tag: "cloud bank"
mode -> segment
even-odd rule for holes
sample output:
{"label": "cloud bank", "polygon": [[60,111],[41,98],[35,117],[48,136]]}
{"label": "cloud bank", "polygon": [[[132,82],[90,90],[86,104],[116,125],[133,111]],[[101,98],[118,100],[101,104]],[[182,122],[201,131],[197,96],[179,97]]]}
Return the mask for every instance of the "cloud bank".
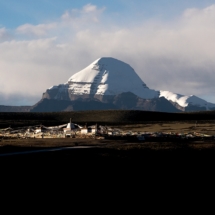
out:
{"label": "cloud bank", "polygon": [[66,82],[72,75],[87,66],[99,57],[113,57],[128,63],[151,89],[160,90],[167,90],[186,95],[195,95],[207,100],[207,101],[215,103],[214,91],[215,73],[215,63],[214,59],[215,53],[215,5],[201,9],[192,8],[185,10],[183,14],[170,21],[148,20],[144,20],[123,25],[117,25],[117,20],[110,18],[107,8],[99,8],[95,5],[87,4],[83,8],[68,10],[58,19],[51,22],[34,25],[29,23],[25,23],[15,29],[0,28],[0,72],[1,76],[0,81],[0,105],[32,105],[41,99],[43,92],[51,86]]}

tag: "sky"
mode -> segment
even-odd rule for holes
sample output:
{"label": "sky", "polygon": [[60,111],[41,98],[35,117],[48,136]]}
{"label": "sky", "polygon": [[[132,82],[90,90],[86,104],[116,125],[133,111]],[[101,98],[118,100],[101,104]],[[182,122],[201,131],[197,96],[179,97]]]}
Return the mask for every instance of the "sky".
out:
{"label": "sky", "polygon": [[72,1],[66,0],[0,0],[0,105],[33,105],[39,101],[46,90],[52,86],[66,83],[71,76],[84,68],[100,57],[113,57],[130,65],[151,90],[166,90],[184,95],[195,95],[209,102],[215,103],[215,0],[104,0],[76,0]]}

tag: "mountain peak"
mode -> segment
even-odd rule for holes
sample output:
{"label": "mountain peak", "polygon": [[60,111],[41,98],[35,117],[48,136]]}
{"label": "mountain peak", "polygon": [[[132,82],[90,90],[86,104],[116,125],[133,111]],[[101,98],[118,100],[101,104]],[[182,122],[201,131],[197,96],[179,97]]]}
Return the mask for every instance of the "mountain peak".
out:
{"label": "mountain peak", "polygon": [[110,57],[103,57],[98,59],[82,70],[76,73],[70,77],[67,83],[69,85],[69,89],[75,94],[82,95],[84,94],[99,95],[103,96],[108,95],[116,95],[121,93],[130,91],[131,92],[142,98],[152,98],[157,97],[158,93],[157,91],[151,90],[145,84],[130,65],[114,58]]}
{"label": "mountain peak", "polygon": [[58,86],[54,86],[50,88],[43,94],[43,98],[61,100],[68,100],[72,101],[80,98],[85,99],[91,98],[92,99],[96,99],[106,103],[110,103],[113,102],[115,96],[128,92],[132,93],[141,99],[145,99],[147,100],[154,99],[158,99],[162,97],[171,102],[171,104],[181,110],[210,110],[215,109],[215,105],[193,95],[186,96],[168,91],[158,90],[157,91],[149,88],[147,86],[141,79],[132,67],[128,64],[124,62],[114,58],[110,57],[101,57],[96,60],[89,65],[85,68],[78,72],[72,75],[65,84],[59,84]]}

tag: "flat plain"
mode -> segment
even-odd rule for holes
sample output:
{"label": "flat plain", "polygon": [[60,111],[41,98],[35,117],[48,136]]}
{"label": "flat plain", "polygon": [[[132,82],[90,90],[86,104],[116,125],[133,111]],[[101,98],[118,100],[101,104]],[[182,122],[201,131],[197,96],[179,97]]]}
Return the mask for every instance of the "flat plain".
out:
{"label": "flat plain", "polygon": [[[66,123],[71,119],[74,122],[81,125],[88,123],[88,125],[96,123],[125,131],[138,132],[148,132],[182,134],[198,134],[203,138],[193,139],[183,139],[179,138],[169,139],[160,139],[152,138],[142,142],[135,139],[93,138],[62,138],[0,139],[0,155],[12,153],[49,149],[55,149],[61,147],[71,147],[67,150],[54,150],[47,152],[41,152],[16,155],[0,156],[0,160],[5,164],[11,163],[16,164],[22,162],[22,166],[33,163],[40,164],[42,168],[46,163],[50,166],[61,165],[72,165],[74,168],[81,165],[82,169],[87,166],[110,165],[115,168],[117,163],[121,164],[125,167],[138,166],[145,167],[153,165],[154,169],[181,165],[187,168],[188,166],[199,167],[207,167],[211,165],[215,162],[215,116],[214,112],[208,112],[177,114],[171,114],[154,112],[138,111],[90,111],[86,112],[45,113],[0,113],[0,127],[4,128],[9,126],[14,127],[39,124],[47,125],[58,125]],[[86,146],[89,148],[74,148],[78,146]]]}
{"label": "flat plain", "polygon": [[[182,121],[164,122],[161,121],[141,124],[113,125],[108,125],[112,128],[119,129],[124,131],[141,132],[139,133],[145,132],[154,133],[152,132],[163,133],[181,134],[196,133],[203,137],[197,140],[176,138],[171,140],[167,139],[160,140],[155,138],[149,139],[143,142],[133,139],[116,139],[112,138],[108,139],[104,139],[99,137],[73,138],[44,138],[14,139],[0,139],[0,154],[22,151],[29,151],[50,148],[63,147],[86,146],[92,147],[85,149],[68,150],[60,153],[56,152],[38,153],[39,156],[35,155],[32,157],[44,159],[50,155],[53,159],[55,154],[57,155],[62,155],[62,159],[73,159],[75,153],[80,154],[75,158],[77,159],[82,157],[81,153],[83,152],[84,157],[98,158],[109,159],[107,158],[114,159],[141,159],[143,158],[141,154],[145,154],[146,150],[150,154],[159,152],[173,154],[177,152],[183,153],[194,152],[207,151],[215,154],[215,125],[214,121],[203,121],[199,122],[193,121]],[[22,156],[7,156],[8,159],[14,157],[18,158]],[[64,156],[64,154],[74,154],[70,156]],[[85,151],[89,151],[89,154],[86,154]],[[26,155],[22,157],[30,157]],[[46,156],[41,156],[42,153]]]}

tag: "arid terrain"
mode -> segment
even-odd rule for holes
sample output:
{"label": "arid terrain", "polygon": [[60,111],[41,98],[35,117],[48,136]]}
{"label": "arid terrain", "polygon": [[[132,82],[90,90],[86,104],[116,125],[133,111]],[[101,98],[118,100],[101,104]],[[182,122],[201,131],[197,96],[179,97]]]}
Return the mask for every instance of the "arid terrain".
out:
{"label": "arid terrain", "polygon": [[207,159],[215,159],[215,125],[214,121],[203,121],[199,122],[193,121],[181,121],[163,122],[159,121],[159,122],[140,124],[118,125],[111,126],[114,128],[118,128],[125,131],[152,132],[169,132],[177,134],[178,133],[195,133],[200,134],[200,138],[196,139],[187,139],[175,138],[167,139],[149,138],[144,141],[140,141],[133,139],[113,139],[115,138],[105,139],[100,137],[82,138],[44,138],[36,139],[38,138],[22,139],[0,139],[0,154],[38,150],[49,148],[84,146],[88,146],[91,148],[67,149],[69,150],[57,151],[32,153],[21,155],[0,156],[0,159],[5,161],[18,160],[34,160],[43,162],[48,161],[56,162],[79,161],[89,160],[90,161],[96,160],[107,161],[120,160],[143,161],[147,158],[154,158],[159,157],[175,159],[178,158],[191,159],[198,158],[195,156],[206,156]]}
{"label": "arid terrain", "polygon": [[[129,132],[174,134],[169,138],[161,138],[151,137],[143,141],[133,138],[102,138],[98,136],[89,138],[29,138],[25,139],[21,138],[0,138],[0,160],[3,165],[13,167],[15,166],[28,168],[29,165],[42,168],[59,168],[67,166],[69,168],[87,169],[95,167],[98,171],[116,169],[132,170],[138,166],[143,172],[153,169],[160,170],[165,168],[169,172],[177,170],[198,171],[212,168],[215,161],[215,116],[214,112],[207,112],[176,114],[140,111],[91,111],[87,112],[73,112],[51,113],[0,113],[0,128],[27,126],[40,124],[52,126],[68,123],[71,118],[73,122],[83,125],[87,123],[88,125],[96,123]],[[65,150],[57,150],[65,147],[70,147]],[[198,138],[193,138],[188,136],[198,136]],[[51,151],[44,151],[49,148]],[[21,152],[23,154],[13,154]]]}
{"label": "arid terrain", "polygon": [[[137,186],[135,189],[142,185],[148,189],[165,189],[165,187],[179,187],[181,184],[186,185],[192,184],[193,188],[203,187],[209,183],[213,184],[215,157],[215,142],[214,135],[209,138],[203,137],[197,140],[176,138],[163,140],[153,139],[142,141],[131,139],[117,139],[69,138],[1,139],[0,144],[0,154],[10,154],[7,156],[0,156],[0,163],[2,175],[12,181],[19,179],[24,184],[37,178],[38,182],[33,182],[42,185],[53,182],[59,186],[74,186],[74,183],[81,182],[86,186],[91,186],[89,183],[97,184],[99,182],[103,186],[107,186],[114,183],[117,188],[119,182],[124,190],[128,185],[131,189]],[[215,125],[213,121],[198,123],[195,127],[195,122],[162,122],[142,124],[114,125],[118,128],[127,130],[159,132],[196,132],[213,135],[215,133]],[[26,154],[12,154],[20,152],[31,152]],[[65,150],[54,150],[65,147],[70,147]],[[39,150],[51,149],[51,151],[39,151]],[[88,148],[74,148],[76,147],[90,147]]]}

